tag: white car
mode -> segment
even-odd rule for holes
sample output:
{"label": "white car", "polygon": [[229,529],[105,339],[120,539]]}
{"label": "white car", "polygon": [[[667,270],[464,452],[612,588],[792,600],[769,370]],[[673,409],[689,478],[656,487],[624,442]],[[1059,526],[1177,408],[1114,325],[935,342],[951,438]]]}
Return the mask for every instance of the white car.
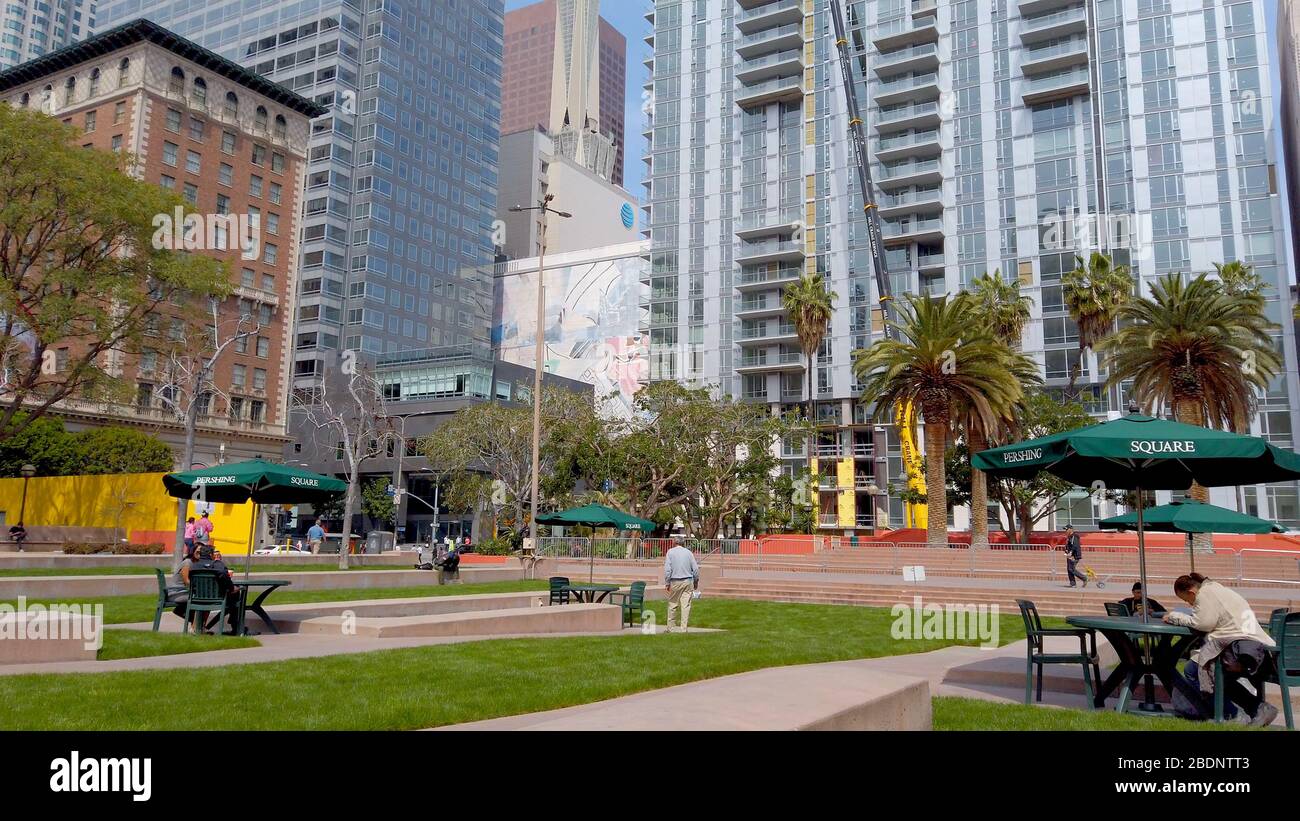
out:
{"label": "white car", "polygon": [[287,546],[282,544],[278,544],[273,546],[256,550],[253,555],[310,555],[310,551]]}

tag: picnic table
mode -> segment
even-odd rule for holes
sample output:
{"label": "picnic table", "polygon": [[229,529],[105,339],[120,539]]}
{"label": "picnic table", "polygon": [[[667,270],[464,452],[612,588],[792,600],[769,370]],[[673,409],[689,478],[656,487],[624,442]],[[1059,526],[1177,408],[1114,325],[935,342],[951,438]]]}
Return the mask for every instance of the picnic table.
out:
{"label": "picnic table", "polygon": [[563,589],[569,592],[578,603],[600,603],[605,601],[609,594],[620,589],[618,585],[608,584],[567,584]]}
{"label": "picnic table", "polygon": [[[1134,688],[1143,676],[1154,675],[1170,694],[1177,688],[1195,702],[1199,699],[1198,693],[1177,670],[1176,664],[1189,650],[1192,643],[1200,634],[1189,628],[1165,623],[1154,613],[1150,622],[1144,622],[1140,616],[1068,616],[1066,622],[1075,627],[1093,629],[1103,634],[1117,652],[1119,663],[1095,695],[1095,707],[1105,707],[1105,699],[1119,689],[1120,693],[1116,710],[1121,713],[1127,710]],[[1140,644],[1149,645],[1145,650]]]}
{"label": "picnic table", "polygon": [[[259,616],[272,633],[279,634],[278,630],[262,606],[266,599],[277,589],[291,585],[292,581],[277,579],[239,579],[233,581],[234,586],[240,591],[240,608],[236,635],[248,635],[246,624],[246,613],[250,610]],[[265,588],[251,604],[248,600],[250,589],[257,587]]]}

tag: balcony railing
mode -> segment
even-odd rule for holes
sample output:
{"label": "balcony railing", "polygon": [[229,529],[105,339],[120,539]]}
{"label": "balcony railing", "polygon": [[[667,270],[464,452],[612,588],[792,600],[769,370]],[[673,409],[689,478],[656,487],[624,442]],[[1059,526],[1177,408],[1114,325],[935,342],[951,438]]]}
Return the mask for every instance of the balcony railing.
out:
{"label": "balcony railing", "polygon": [[921,115],[933,113],[937,114],[939,110],[938,103],[932,101],[893,108],[882,109],[879,113],[877,119],[877,123],[888,123],[893,121],[902,120]]}
{"label": "balcony railing", "polygon": [[937,43],[924,43],[901,49],[879,53],[873,57],[872,66],[880,66],[911,59],[930,56],[938,53]]}
{"label": "balcony railing", "polygon": [[940,162],[936,159],[919,162],[915,162],[889,166],[885,166],[881,172],[881,178],[886,180],[895,179],[917,174],[940,170]]}

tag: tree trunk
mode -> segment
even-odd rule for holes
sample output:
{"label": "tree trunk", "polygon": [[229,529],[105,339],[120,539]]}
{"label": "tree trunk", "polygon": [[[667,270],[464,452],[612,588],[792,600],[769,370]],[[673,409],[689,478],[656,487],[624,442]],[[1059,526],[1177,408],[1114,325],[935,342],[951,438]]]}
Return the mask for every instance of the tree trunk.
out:
{"label": "tree trunk", "polygon": [[1070,371],[1070,374],[1065,396],[1066,400],[1072,400],[1076,398],[1076,387],[1079,376],[1083,370],[1086,348],[1081,345],[1079,349],[1078,357]]}
{"label": "tree trunk", "polygon": [[[1184,424],[1204,426],[1196,400],[1176,399],[1174,403],[1175,415],[1178,421]],[[1213,539],[1212,534],[1192,534],[1192,544],[1193,552],[1211,552],[1213,548]],[[1208,504],[1210,498],[1209,489],[1194,482],[1189,490],[1189,495],[1197,501]]]}
{"label": "tree trunk", "polygon": [[359,471],[354,468],[351,472],[343,513],[343,523],[341,529],[341,540],[338,566],[340,570],[347,570],[349,566],[349,551],[352,517],[356,501],[359,475]]}
{"label": "tree trunk", "polygon": [[[971,478],[971,548],[987,548],[989,543],[987,506],[987,486],[985,473],[974,468],[972,463]],[[987,448],[983,433],[978,430],[971,430],[968,435],[968,448],[972,462],[975,454]]]}
{"label": "tree trunk", "polygon": [[1023,504],[1019,507],[1018,516],[1020,524],[1021,544],[1029,544],[1034,525],[1032,507],[1028,504]]}
{"label": "tree trunk", "polygon": [[[807,392],[808,396],[807,411],[807,418],[810,428],[807,457],[808,463],[808,473],[811,483],[814,472],[814,465],[817,437],[814,413],[813,351],[805,352],[807,363]],[[818,487],[819,483],[813,482],[811,488],[811,500],[815,507],[819,499],[820,492]]]}
{"label": "tree trunk", "polygon": [[927,543],[933,547],[947,546],[948,538],[946,510],[947,506],[945,465],[944,460],[947,436],[947,427],[945,421],[930,421],[928,414],[924,426],[927,493]]}
{"label": "tree trunk", "polygon": [[[184,535],[189,505],[189,499],[180,499],[177,504],[177,521],[172,569],[173,576],[179,569],[184,559]],[[191,406],[186,415],[186,436],[181,465],[181,471],[188,471],[192,467],[195,447],[198,405],[196,401],[192,401]]]}

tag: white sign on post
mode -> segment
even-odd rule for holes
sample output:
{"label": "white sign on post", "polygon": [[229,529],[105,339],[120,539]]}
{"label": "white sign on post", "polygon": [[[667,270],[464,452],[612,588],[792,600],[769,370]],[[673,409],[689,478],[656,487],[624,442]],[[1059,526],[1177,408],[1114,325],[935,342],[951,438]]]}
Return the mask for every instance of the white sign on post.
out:
{"label": "white sign on post", "polygon": [[902,568],[903,574],[904,581],[915,582],[924,582],[926,579],[924,566],[905,566]]}

